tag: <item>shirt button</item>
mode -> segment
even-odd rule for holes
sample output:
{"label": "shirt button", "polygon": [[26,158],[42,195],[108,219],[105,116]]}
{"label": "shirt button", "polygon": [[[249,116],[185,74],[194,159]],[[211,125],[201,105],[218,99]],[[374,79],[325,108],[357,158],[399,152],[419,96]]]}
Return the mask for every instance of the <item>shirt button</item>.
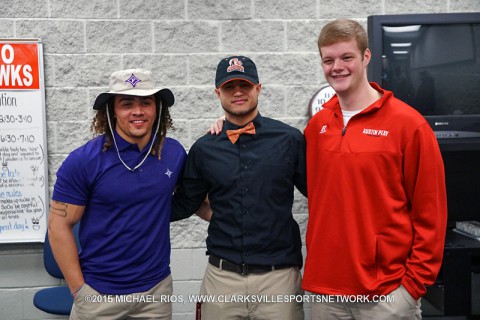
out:
{"label": "shirt button", "polygon": [[244,213],[244,214],[248,214],[249,212],[249,210],[245,210]]}
{"label": "shirt button", "polygon": [[247,146],[244,144],[241,146],[245,149]]}
{"label": "shirt button", "polygon": [[248,167],[246,164],[244,167],[245,171]]}

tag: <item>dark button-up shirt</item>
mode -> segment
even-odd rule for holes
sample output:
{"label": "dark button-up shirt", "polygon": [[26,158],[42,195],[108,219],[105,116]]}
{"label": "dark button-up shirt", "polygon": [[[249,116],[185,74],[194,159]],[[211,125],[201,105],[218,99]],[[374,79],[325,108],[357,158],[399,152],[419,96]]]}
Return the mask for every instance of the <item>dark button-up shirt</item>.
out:
{"label": "dark button-up shirt", "polygon": [[236,143],[232,144],[226,134],[226,130],[239,128],[226,120],[222,134],[217,136],[208,134],[197,140],[189,151],[184,174],[178,189],[174,196],[171,221],[185,218],[196,212],[207,194],[213,211],[213,215],[208,229],[207,246],[207,253],[239,264],[278,265],[288,264],[302,266],[301,241],[299,227],[292,215],[292,208],[294,197],[294,185],[306,196],[305,141],[302,132],[279,121],[263,117],[259,115],[253,120],[256,130],[255,135],[242,134]]}

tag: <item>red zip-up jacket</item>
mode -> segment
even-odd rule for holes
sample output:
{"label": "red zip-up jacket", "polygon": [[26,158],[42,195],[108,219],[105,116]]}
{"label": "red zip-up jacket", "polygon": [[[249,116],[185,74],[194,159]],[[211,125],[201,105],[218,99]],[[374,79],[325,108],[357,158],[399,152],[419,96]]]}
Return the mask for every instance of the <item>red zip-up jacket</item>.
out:
{"label": "red zip-up jacket", "polygon": [[309,215],[306,240],[307,252],[303,283],[303,288],[308,291],[321,294],[344,295],[380,295],[390,293],[402,284],[415,300],[425,294],[425,286],[434,283],[442,262],[447,216],[446,193],[443,162],[436,138],[428,123],[417,111],[395,97],[391,91],[383,90],[376,83],[371,83],[372,87],[383,93],[383,97],[350,119],[345,128],[337,96],[333,97],[309,122],[305,130],[307,146],[307,176]]}

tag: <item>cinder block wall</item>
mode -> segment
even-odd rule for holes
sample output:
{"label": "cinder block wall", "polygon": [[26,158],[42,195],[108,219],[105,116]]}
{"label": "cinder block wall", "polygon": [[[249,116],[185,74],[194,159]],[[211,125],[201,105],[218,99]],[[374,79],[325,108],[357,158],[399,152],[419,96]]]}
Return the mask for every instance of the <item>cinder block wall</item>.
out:
{"label": "cinder block wall", "polygon": [[[180,141],[188,151],[191,145],[222,112],[213,90],[215,67],[220,58],[232,54],[246,54],[257,63],[263,88],[259,105],[262,115],[279,119],[303,130],[308,118],[307,106],[312,95],[324,84],[316,44],[318,33],[322,26],[331,19],[342,17],[355,18],[366,26],[366,16],[377,14],[466,12],[480,11],[480,0],[305,0],[299,1],[277,0],[245,0],[236,2],[212,0],[146,0],[140,1],[118,0],[2,0],[0,4],[0,38],[41,38],[44,46],[49,173],[50,191],[53,187],[57,169],[69,152],[92,137],[89,128],[93,114],[91,106],[98,93],[107,89],[109,74],[116,70],[135,67],[149,68],[153,71],[159,84],[171,88],[177,101],[171,110],[177,131],[169,134]],[[42,244],[0,244],[0,319],[60,319],[37,310],[32,304],[33,294],[40,288],[57,284],[43,269]],[[188,295],[198,293],[206,263],[205,244],[207,224],[193,217],[171,225],[172,267],[175,294],[184,297],[186,303],[174,303],[174,320],[194,319],[194,305],[188,302]],[[296,197],[294,213],[301,226],[304,237],[307,217],[306,199],[300,195]],[[307,320],[310,310],[306,305]]]}

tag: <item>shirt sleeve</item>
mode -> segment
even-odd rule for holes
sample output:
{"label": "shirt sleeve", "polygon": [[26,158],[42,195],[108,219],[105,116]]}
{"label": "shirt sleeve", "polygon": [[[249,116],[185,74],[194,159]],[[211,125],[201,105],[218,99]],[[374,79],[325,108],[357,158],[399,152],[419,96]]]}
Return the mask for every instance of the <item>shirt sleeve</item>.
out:
{"label": "shirt sleeve", "polygon": [[306,145],[305,136],[299,132],[298,138],[296,140],[296,153],[297,157],[296,158],[296,162],[294,178],[294,183],[298,190],[306,197],[307,197],[306,169]]}
{"label": "shirt sleeve", "polygon": [[173,196],[170,221],[172,222],[187,218],[194,214],[198,210],[204,199],[205,199],[209,189],[207,182],[202,177],[199,164],[201,160],[200,154],[194,144],[188,154],[183,174],[180,180],[180,182]]}
{"label": "shirt sleeve", "polygon": [[86,205],[88,200],[89,191],[88,187],[88,183],[86,179],[87,175],[85,172],[84,162],[78,154],[73,151],[64,161],[56,173],[57,179],[53,191],[52,200],[59,201],[76,205]]}
{"label": "shirt sleeve", "polygon": [[401,283],[416,300],[425,294],[427,285],[433,284],[441,267],[446,229],[447,217],[446,188],[443,162],[436,137],[427,123],[418,128],[412,139],[408,143],[404,153],[404,175],[406,192],[411,204],[411,218],[414,231],[413,237],[412,252],[406,263],[407,271]]}

